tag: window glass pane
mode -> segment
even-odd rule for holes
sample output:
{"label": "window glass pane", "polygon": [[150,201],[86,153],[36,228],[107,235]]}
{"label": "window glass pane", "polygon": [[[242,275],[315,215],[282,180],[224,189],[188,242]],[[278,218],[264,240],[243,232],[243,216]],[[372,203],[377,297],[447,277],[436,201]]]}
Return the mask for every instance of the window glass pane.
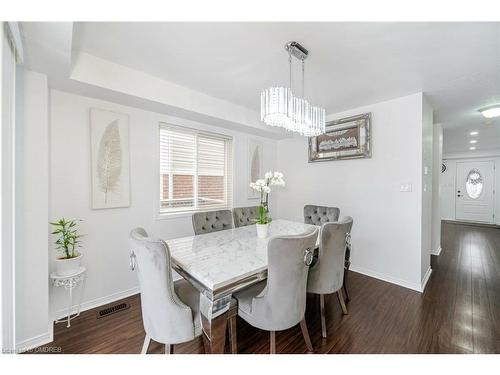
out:
{"label": "window glass pane", "polygon": [[174,173],[183,174],[195,174],[195,156],[196,139],[194,134],[185,134],[178,132],[170,132],[170,141],[168,144],[168,149],[170,160],[170,171]]}
{"label": "window glass pane", "polygon": [[194,180],[194,175],[189,175],[173,174],[173,207],[194,207],[194,188],[193,184]]}
{"label": "window glass pane", "polygon": [[206,207],[212,205],[219,205],[224,204],[225,148],[225,141],[221,139],[217,139],[200,136],[198,138],[198,205]]}
{"label": "window glass pane", "polygon": [[201,206],[219,205],[224,203],[224,176],[198,176],[198,190],[199,188],[198,204]]}
{"label": "window glass pane", "polygon": [[468,195],[471,199],[475,199],[479,198],[482,192],[483,186],[483,180],[482,176],[479,171],[480,170],[474,169],[472,169],[469,173],[467,177],[466,184],[466,190]]}
{"label": "window glass pane", "polygon": [[231,206],[231,183],[230,172],[231,158],[227,151],[231,149],[231,141],[225,138],[200,134],[190,130],[186,130],[160,125],[160,208],[162,212],[218,208]]}
{"label": "window glass pane", "polygon": [[167,200],[169,197],[169,174],[161,174],[160,179],[160,183],[161,189],[160,187],[161,195],[161,199],[163,200]]}

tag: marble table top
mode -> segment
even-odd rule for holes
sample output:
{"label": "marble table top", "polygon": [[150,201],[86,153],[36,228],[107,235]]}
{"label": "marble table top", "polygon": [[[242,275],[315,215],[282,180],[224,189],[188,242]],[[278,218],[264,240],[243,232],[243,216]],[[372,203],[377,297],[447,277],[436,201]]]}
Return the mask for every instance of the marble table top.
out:
{"label": "marble table top", "polygon": [[267,270],[267,245],[271,237],[282,235],[294,235],[303,233],[309,228],[315,226],[307,224],[278,219],[271,222],[267,239],[258,239],[256,231],[256,225],[252,225],[200,235],[168,240],[167,241],[175,268],[179,269],[200,283],[211,292],[218,290],[254,274]]}

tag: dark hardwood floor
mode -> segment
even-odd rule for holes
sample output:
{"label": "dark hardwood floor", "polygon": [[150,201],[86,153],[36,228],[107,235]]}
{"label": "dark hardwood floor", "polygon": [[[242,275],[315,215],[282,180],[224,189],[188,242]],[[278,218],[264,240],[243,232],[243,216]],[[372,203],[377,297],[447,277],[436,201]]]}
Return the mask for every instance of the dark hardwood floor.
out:
{"label": "dark hardwood floor", "polygon": [[[349,315],[343,316],[335,295],[325,297],[328,339],[322,339],[318,303],[312,296],[308,300],[306,318],[312,342],[316,353],[500,353],[500,229],[493,228],[442,223],[442,251],[440,257],[432,256],[433,273],[423,294],[353,272],[349,276],[352,301],[348,304]],[[71,328],[67,329],[64,324],[55,324],[55,341],[47,346],[61,347],[63,353],[139,353],[144,339],[139,294],[123,300],[130,303],[130,309],[96,320],[97,310],[89,310],[73,321]],[[269,353],[269,333],[254,328],[238,318],[237,327],[239,353]],[[278,353],[306,353],[306,347],[298,325],[291,329],[276,333],[276,347]],[[192,342],[175,346],[175,353],[204,353],[201,338]],[[163,346],[153,342],[150,347],[149,353],[163,353]]]}

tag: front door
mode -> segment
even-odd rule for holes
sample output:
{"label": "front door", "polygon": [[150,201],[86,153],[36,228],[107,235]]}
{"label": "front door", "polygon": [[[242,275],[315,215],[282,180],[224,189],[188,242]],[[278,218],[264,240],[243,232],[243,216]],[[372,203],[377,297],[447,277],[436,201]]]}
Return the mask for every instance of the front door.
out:
{"label": "front door", "polygon": [[486,161],[472,162],[457,162],[456,185],[456,220],[477,222],[494,223],[494,178],[495,170],[493,161]]}

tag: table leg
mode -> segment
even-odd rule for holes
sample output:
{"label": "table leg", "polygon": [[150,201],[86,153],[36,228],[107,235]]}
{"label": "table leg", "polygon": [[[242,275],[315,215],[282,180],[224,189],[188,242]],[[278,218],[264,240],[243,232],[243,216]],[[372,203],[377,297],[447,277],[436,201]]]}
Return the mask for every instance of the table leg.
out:
{"label": "table leg", "polygon": [[202,323],[205,352],[209,354],[224,354],[228,314],[231,300],[231,295],[220,298],[213,301],[202,294],[200,297],[200,308]]}

